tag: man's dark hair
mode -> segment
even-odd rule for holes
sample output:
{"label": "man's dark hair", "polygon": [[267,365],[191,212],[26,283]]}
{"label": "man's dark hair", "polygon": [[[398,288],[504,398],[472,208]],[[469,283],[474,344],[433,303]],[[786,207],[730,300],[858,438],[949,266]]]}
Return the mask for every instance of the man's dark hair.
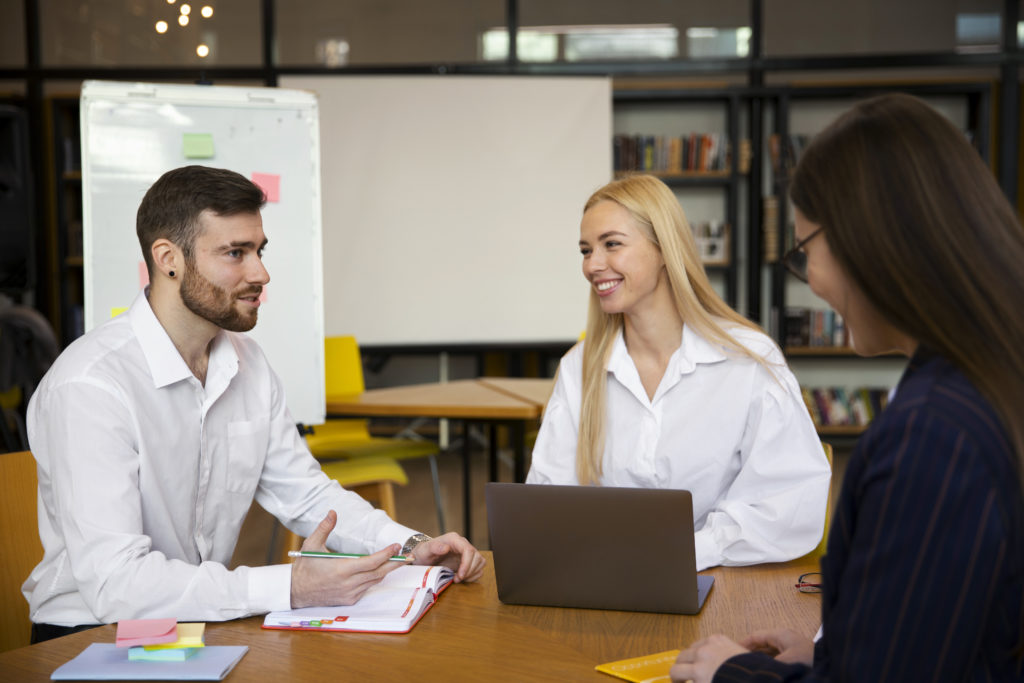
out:
{"label": "man's dark hair", "polygon": [[195,165],[190,165],[166,172],[147,191],[137,212],[137,234],[150,277],[154,276],[151,246],[157,239],[166,238],[182,249],[185,258],[191,263],[195,241],[200,229],[199,216],[206,209],[220,216],[258,213],[266,201],[265,194],[256,184],[234,171]]}

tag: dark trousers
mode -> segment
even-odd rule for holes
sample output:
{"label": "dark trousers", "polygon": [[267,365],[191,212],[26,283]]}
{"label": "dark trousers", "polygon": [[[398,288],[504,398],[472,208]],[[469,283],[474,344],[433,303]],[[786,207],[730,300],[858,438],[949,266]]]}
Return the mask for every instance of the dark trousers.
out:
{"label": "dark trousers", "polygon": [[35,644],[74,633],[98,627],[101,624],[86,624],[69,627],[43,623],[33,623],[31,631],[31,644]]}

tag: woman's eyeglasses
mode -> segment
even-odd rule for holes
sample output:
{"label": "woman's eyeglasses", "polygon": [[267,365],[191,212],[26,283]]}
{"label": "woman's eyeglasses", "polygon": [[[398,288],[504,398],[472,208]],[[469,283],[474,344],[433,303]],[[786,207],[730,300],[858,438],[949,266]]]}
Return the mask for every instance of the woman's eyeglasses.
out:
{"label": "woman's eyeglasses", "polygon": [[817,571],[812,573],[806,573],[799,576],[796,586],[801,593],[820,593],[822,585],[820,581],[821,574]]}
{"label": "woman's eyeglasses", "polygon": [[803,250],[804,246],[821,232],[824,228],[820,227],[806,237],[798,242],[788,251],[782,257],[783,263],[788,270],[796,277],[803,282],[808,282],[807,271],[807,255]]}

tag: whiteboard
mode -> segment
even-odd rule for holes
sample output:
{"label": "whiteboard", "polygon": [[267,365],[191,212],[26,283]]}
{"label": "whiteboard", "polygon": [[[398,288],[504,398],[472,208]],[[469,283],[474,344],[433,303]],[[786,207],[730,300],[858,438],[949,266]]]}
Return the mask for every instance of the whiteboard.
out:
{"label": "whiteboard", "polygon": [[579,226],[583,204],[592,192],[611,179],[611,84],[606,77],[432,76],[327,76],[283,76],[281,85],[316,92],[321,106],[324,204],[324,240],[325,328],[328,335],[354,334],[362,345],[488,344],[575,341],[584,328],[588,293],[578,250]]}
{"label": "whiteboard", "polygon": [[262,213],[268,244],[263,260],[271,276],[256,327],[249,334],[258,341],[284,384],[289,407],[295,420],[307,424],[322,424],[325,412],[319,130],[317,101],[310,93],[277,89],[86,81],[81,94],[83,210],[84,308],[86,331],[110,318],[112,310],[129,306],[146,280],[135,225],[136,212],[145,192],[165,171],[192,163],[230,169],[252,179],[256,173],[262,187],[277,184],[277,201],[268,201]]}

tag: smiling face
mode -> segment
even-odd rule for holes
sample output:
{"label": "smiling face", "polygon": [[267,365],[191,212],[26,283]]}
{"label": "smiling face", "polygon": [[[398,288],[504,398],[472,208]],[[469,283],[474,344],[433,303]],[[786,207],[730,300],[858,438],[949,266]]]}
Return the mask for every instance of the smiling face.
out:
{"label": "smiling face", "polygon": [[658,312],[664,307],[674,311],[663,258],[657,246],[647,237],[627,210],[615,202],[606,200],[597,203],[585,212],[581,223],[579,244],[583,259],[583,273],[598,297],[603,311],[608,314],[621,313],[627,316],[639,315],[649,311]]}
{"label": "smiling face", "polygon": [[[916,343],[889,323],[869,301],[864,293],[846,273],[832,254],[825,231],[807,242],[802,248],[807,257],[807,279],[812,291],[827,302],[842,316],[850,333],[852,346],[858,354],[868,356],[899,350],[911,356]],[[794,238],[798,243],[811,235],[822,226],[809,220],[796,208],[794,219]]]}
{"label": "smiling face", "polygon": [[260,295],[263,287],[269,282],[269,276],[262,262],[262,253],[267,241],[263,231],[261,214],[238,214],[230,216],[220,216],[205,210],[200,216],[200,231],[195,240],[191,256],[186,259],[180,290],[182,301],[191,312],[223,329],[239,332],[250,331],[257,322]]}

